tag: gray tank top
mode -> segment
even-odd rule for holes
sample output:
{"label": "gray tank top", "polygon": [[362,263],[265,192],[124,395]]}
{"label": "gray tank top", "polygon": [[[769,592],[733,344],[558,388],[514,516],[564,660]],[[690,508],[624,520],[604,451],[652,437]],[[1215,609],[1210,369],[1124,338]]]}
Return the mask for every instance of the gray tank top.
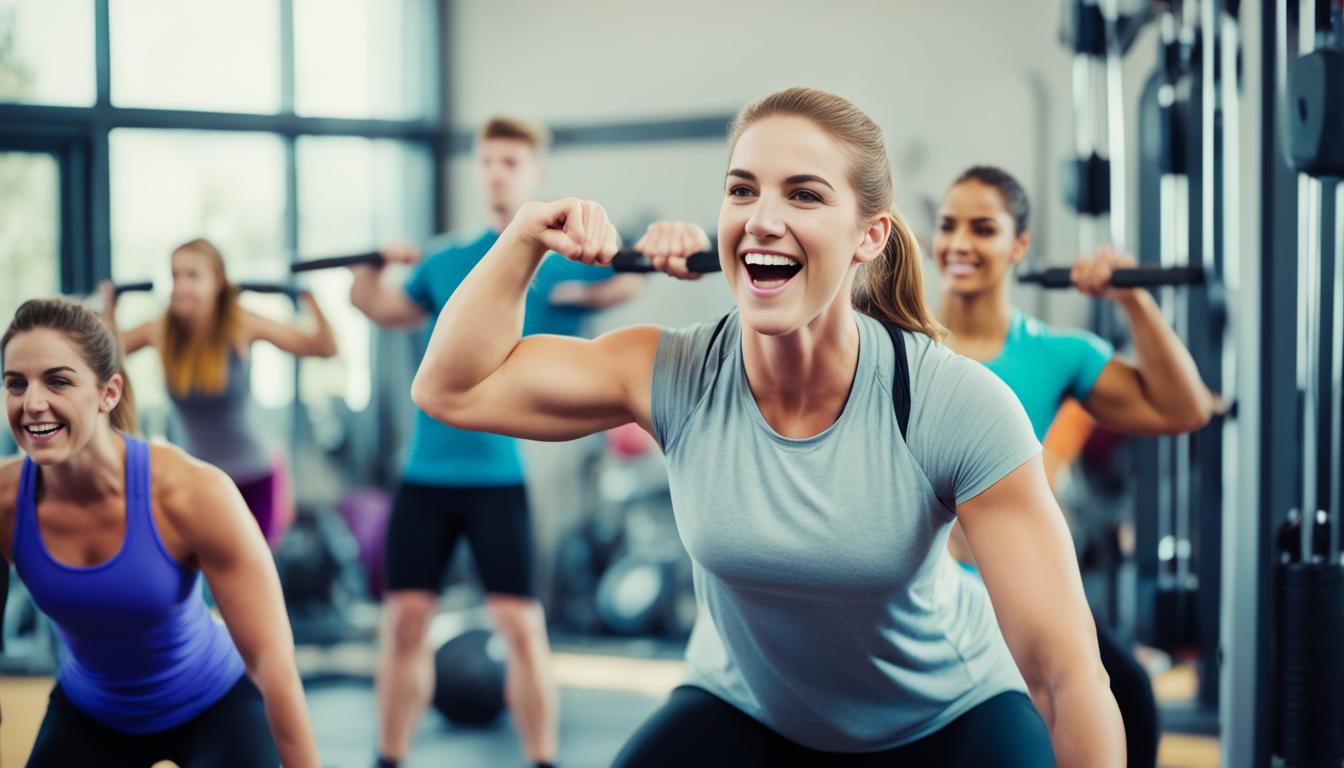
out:
{"label": "gray tank top", "polygon": [[922,738],[1000,692],[1027,690],[1002,637],[984,586],[956,565],[945,550],[955,506],[975,497],[1040,451],[1022,405],[990,371],[919,334],[904,334],[909,363],[911,406],[906,442],[899,429],[892,393],[896,359],[891,337],[879,322],[859,314],[860,348],[856,377],[842,415],[822,433],[805,439],[785,438],[769,427],[748,387],[742,360],[740,322],[735,311],[711,343],[713,324],[663,331],[657,349],[651,395],[654,430],[666,454],[675,516],[693,566],[699,616],[687,649],[689,682],[705,688],[786,737],[817,750],[848,752],[885,750]]}
{"label": "gray tank top", "polygon": [[250,364],[231,347],[229,354],[226,384],[223,392],[213,393],[194,391],[180,398],[169,389],[180,443],[194,457],[220,468],[237,483],[249,482],[266,476],[271,470],[270,457],[252,422],[252,401],[250,395]]}

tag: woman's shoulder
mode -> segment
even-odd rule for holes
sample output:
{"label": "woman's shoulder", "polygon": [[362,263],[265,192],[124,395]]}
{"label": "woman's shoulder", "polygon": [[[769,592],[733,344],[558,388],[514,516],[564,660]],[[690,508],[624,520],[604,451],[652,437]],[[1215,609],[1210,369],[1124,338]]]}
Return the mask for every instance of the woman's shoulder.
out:
{"label": "woman's shoulder", "polygon": [[712,347],[720,347],[730,339],[738,338],[737,324],[738,320],[737,311],[733,310],[717,318],[683,326],[659,327],[658,346],[659,357],[684,356],[694,360],[704,357]]}
{"label": "woman's shoulder", "polygon": [[955,351],[942,341],[921,333],[906,332],[912,399],[912,412],[932,413],[942,417],[971,413],[986,407],[996,407],[1007,401],[1016,401],[1015,397],[1000,378],[984,364]]}
{"label": "woman's shoulder", "polygon": [[0,458],[0,515],[4,515],[16,506],[18,489],[20,484],[24,455],[19,455],[8,457]]}
{"label": "woman's shoulder", "polygon": [[154,497],[164,511],[175,524],[184,521],[203,507],[208,506],[222,493],[228,493],[233,483],[224,472],[216,467],[194,458],[177,446],[155,441],[149,443],[151,482]]}
{"label": "woman's shoulder", "polygon": [[1097,334],[1082,328],[1054,324],[1018,309],[1014,309],[1012,333],[1024,339],[1047,344],[1105,343]]}

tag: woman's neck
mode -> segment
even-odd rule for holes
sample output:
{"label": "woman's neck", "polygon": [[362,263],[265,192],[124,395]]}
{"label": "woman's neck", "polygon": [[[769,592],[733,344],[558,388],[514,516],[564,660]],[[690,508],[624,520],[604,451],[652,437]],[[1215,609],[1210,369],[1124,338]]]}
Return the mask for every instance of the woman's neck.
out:
{"label": "woman's neck", "polygon": [[753,395],[769,419],[771,412],[790,418],[818,412],[828,425],[837,416],[853,384],[859,353],[859,333],[853,309],[846,296],[797,331],[781,336],[768,336],[743,328],[743,354],[748,383]]}
{"label": "woman's neck", "polygon": [[43,468],[43,490],[46,497],[85,502],[124,494],[126,445],[123,437],[104,422],[89,442],[60,464]]}
{"label": "woman's neck", "polygon": [[944,291],[939,308],[939,320],[948,330],[954,338],[966,342],[1001,342],[1006,336],[1012,319],[1012,308],[1007,297],[1006,285],[986,292],[973,294]]}

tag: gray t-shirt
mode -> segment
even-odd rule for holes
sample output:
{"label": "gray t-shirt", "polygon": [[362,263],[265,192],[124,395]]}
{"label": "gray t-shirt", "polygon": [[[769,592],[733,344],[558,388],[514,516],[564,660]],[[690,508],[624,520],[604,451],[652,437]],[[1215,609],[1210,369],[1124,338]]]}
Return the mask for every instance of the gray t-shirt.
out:
{"label": "gray t-shirt", "polygon": [[687,650],[689,682],[707,689],[786,737],[817,750],[852,752],[886,750],[925,737],[998,693],[1027,690],[999,630],[984,586],[952,561],[945,544],[956,506],[977,496],[1041,450],[1022,407],[1009,389],[987,369],[920,334],[905,334],[912,389],[908,442],[901,437],[892,398],[895,353],[885,328],[859,314],[860,352],[854,383],[840,418],[823,432],[807,439],[783,438],[768,425],[748,387],[742,357],[739,317],[733,312],[710,349],[713,323],[661,332],[651,386],[653,427],[667,457],[672,499],[680,535],[693,561],[699,616]]}

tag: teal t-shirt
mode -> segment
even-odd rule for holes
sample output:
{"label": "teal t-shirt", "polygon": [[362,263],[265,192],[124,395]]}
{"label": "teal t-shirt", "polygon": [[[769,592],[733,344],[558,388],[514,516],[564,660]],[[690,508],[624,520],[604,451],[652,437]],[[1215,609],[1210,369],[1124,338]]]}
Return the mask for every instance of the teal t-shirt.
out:
{"label": "teal t-shirt", "polygon": [[1006,340],[998,356],[984,364],[1010,387],[1024,406],[1038,440],[1043,440],[1064,399],[1070,396],[1084,403],[1101,372],[1114,354],[1114,348],[1101,338],[1087,331],[1054,329],[1018,310],[1014,310]]}
{"label": "teal t-shirt", "polygon": [[[518,441],[511,437],[452,428],[417,410],[403,479],[416,484],[451,487],[516,485],[524,481],[524,470]],[[466,276],[497,241],[499,233],[488,230],[472,238],[433,241],[426,249],[426,257],[417,265],[405,283],[405,292],[430,315],[424,330],[426,343],[431,336],[440,311]],[[523,335],[544,334],[578,335],[584,318],[591,312],[585,308],[552,306],[546,298],[558,283],[572,281],[597,282],[614,276],[610,268],[586,266],[551,253],[543,262],[531,286],[526,302]]]}

